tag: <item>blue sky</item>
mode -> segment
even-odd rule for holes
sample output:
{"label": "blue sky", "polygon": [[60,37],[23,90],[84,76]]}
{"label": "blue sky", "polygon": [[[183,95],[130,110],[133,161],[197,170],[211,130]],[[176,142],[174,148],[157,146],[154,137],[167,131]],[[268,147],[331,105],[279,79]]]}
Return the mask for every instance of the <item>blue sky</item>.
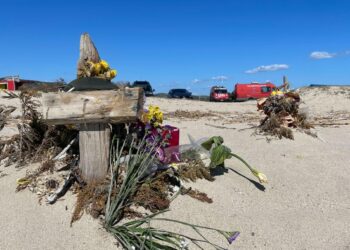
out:
{"label": "blue sky", "polygon": [[283,75],[287,75],[293,87],[311,84],[350,84],[350,1],[301,1],[297,0],[277,1],[250,0],[240,1],[208,0],[194,1],[189,0],[137,1],[26,1],[1,1],[0,44],[0,76],[11,75],[19,75],[23,78],[51,81],[62,77],[68,81],[75,79],[76,65],[79,54],[79,39],[82,32],[89,32],[102,58],[108,61],[118,72],[116,81],[150,80],[157,92],[164,92],[175,87],[189,88],[195,93],[207,93],[211,85],[221,82],[231,90],[236,82],[264,81],[269,80],[277,84],[281,83]]}

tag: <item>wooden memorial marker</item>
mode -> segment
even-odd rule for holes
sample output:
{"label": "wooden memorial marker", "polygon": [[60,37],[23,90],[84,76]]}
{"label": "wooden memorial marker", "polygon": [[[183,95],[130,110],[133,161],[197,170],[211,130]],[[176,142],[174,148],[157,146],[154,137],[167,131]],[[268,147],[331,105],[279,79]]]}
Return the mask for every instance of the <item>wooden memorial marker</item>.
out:
{"label": "wooden memorial marker", "polygon": [[[116,90],[86,91],[47,93],[43,93],[41,99],[43,120],[49,124],[58,125],[79,124],[80,128],[79,135],[79,143],[80,159],[79,168],[81,169],[84,180],[88,182],[97,182],[103,180],[106,176],[109,166],[110,136],[111,132],[108,123],[122,123],[136,121],[139,116],[143,108],[143,98],[142,89],[138,88],[125,88]],[[97,51],[88,34],[82,34],[80,44],[80,55],[77,74],[79,78],[81,68],[85,59],[94,62],[98,62],[100,58]]]}

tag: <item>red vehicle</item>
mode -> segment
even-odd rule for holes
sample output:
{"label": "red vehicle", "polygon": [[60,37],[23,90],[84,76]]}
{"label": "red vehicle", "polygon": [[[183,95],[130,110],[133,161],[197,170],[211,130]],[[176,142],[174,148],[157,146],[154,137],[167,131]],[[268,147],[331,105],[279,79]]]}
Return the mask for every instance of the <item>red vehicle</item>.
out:
{"label": "red vehicle", "polygon": [[210,101],[228,101],[230,100],[230,96],[226,88],[222,86],[214,86],[211,88],[210,95]]}
{"label": "red vehicle", "polygon": [[17,78],[13,77],[2,77],[4,78],[0,78],[0,90],[3,89],[12,91],[16,90],[16,82]]}
{"label": "red vehicle", "polygon": [[233,95],[233,99],[237,101],[242,101],[262,98],[270,96],[272,91],[276,88],[276,86],[270,82],[266,82],[268,83],[256,83],[242,84],[238,83],[236,84],[232,95]]}

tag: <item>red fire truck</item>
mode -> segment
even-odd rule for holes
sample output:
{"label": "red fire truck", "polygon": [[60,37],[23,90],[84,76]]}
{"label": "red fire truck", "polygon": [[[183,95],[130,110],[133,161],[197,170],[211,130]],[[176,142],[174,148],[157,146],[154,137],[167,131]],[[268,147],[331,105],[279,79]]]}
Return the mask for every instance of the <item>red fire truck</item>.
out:
{"label": "red fire truck", "polygon": [[262,83],[258,83],[254,82],[252,83],[245,84],[239,83],[237,83],[232,94],[234,100],[237,101],[242,101],[254,99],[257,99],[270,96],[272,91],[276,88],[276,86],[270,82]]}

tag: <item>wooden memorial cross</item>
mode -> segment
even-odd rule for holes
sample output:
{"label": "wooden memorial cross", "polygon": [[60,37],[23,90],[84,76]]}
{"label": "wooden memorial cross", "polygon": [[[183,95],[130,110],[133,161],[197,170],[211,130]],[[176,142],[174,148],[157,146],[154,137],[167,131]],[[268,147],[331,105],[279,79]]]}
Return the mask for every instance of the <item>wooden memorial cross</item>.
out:
{"label": "wooden memorial cross", "polygon": [[[106,176],[109,166],[110,136],[111,132],[108,123],[122,123],[135,121],[139,116],[143,108],[143,96],[141,88],[123,88],[125,89],[111,90],[66,92],[50,93],[43,93],[41,98],[43,119],[47,124],[58,125],[79,124],[79,143],[80,159],[79,168],[81,169],[84,180],[88,182],[99,181],[103,180]],[[81,38],[80,49],[80,58],[78,64],[78,76],[82,60],[89,60],[96,63],[100,58],[95,47],[87,34],[83,34]]]}

